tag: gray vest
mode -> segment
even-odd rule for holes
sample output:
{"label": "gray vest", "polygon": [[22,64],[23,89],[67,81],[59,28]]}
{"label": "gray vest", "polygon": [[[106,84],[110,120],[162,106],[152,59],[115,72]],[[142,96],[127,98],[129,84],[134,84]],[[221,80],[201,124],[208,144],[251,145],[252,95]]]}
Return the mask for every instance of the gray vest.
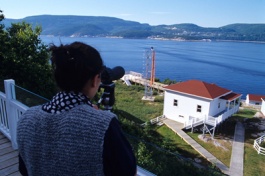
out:
{"label": "gray vest", "polygon": [[115,116],[113,113],[95,109],[87,105],[78,105],[78,106],[66,112],[59,114],[51,114],[43,111],[40,106],[34,107],[25,112],[18,122],[17,133],[17,139],[20,153],[28,171],[28,174],[34,176],[66,176],[68,175],[73,176],[75,175],[80,176],[87,175],[85,176],[103,175],[103,160],[102,156],[103,152],[104,137],[110,122]]}

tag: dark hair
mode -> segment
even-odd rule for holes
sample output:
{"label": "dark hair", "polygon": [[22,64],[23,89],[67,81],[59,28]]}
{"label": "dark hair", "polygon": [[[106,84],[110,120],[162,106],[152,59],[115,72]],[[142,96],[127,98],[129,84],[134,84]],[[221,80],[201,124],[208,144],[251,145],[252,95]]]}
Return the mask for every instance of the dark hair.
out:
{"label": "dark hair", "polygon": [[57,83],[58,87],[64,91],[73,91],[77,92],[81,91],[87,82],[89,80],[102,71],[103,66],[103,62],[99,52],[94,48],[86,44],[80,42],[76,42],[67,45],[63,45],[57,46],[53,45],[49,48],[52,53],[52,57],[51,60],[54,71],[54,75],[56,83]]}

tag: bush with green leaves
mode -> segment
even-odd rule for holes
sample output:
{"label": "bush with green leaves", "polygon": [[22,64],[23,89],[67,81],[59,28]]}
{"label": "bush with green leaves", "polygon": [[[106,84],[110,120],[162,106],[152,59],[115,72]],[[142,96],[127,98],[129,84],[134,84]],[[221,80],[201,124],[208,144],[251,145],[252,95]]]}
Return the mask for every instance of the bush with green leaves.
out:
{"label": "bush with green leaves", "polygon": [[[23,23],[13,23],[10,28],[4,29],[4,25],[0,25],[0,40],[1,44],[0,53],[0,81],[7,79],[15,79],[16,84],[33,92],[49,98],[54,94],[56,90],[55,85],[52,74],[52,70],[51,66],[49,62],[50,54],[49,56],[48,46],[43,43],[42,42],[39,37],[42,31],[40,26],[36,26],[34,29],[29,23],[21,22]],[[0,19],[4,20],[3,16],[0,15]]]}

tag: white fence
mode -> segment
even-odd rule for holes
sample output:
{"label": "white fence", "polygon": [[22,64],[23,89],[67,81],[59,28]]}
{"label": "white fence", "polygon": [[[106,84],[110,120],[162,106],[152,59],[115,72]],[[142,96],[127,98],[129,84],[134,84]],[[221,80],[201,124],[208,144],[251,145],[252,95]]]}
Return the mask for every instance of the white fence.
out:
{"label": "white fence", "polygon": [[11,141],[13,149],[17,149],[16,135],[17,127],[17,122],[21,115],[23,113],[29,108],[25,105],[16,100],[15,87],[15,81],[13,80],[5,80],[4,83],[5,90],[5,94],[1,92],[0,93],[0,131]]}
{"label": "white fence", "polygon": [[[163,121],[166,117],[164,115],[160,115],[162,116],[159,116],[155,118],[150,120],[150,122],[153,126],[153,124],[162,125],[163,123]],[[147,122],[146,122],[142,124],[140,125],[142,126],[146,126],[147,124]]]}
{"label": "white fence", "polygon": [[265,148],[264,148],[259,145],[263,142],[265,142],[265,135],[264,135],[260,137],[255,140],[254,141],[254,145],[253,145],[256,150],[257,150],[258,154],[260,154],[265,155]]}

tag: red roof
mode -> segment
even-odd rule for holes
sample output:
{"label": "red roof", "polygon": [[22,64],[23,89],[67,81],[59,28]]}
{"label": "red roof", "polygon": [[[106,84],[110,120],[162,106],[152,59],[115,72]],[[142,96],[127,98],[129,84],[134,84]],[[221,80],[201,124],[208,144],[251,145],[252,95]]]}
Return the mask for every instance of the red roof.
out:
{"label": "red roof", "polygon": [[222,97],[221,98],[229,101],[234,100],[242,95],[243,94],[231,93],[229,94],[228,94]]}
{"label": "red roof", "polygon": [[222,88],[220,87],[215,84],[210,84],[202,81],[196,80],[190,80],[183,82],[174,84],[164,87],[165,89],[179,92],[187,94],[193,95],[210,99],[213,99],[228,93],[232,91],[224,88]]}
{"label": "red roof", "polygon": [[263,99],[265,99],[265,95],[260,95],[248,94],[249,98],[249,100],[254,101],[261,101],[261,97]]}

